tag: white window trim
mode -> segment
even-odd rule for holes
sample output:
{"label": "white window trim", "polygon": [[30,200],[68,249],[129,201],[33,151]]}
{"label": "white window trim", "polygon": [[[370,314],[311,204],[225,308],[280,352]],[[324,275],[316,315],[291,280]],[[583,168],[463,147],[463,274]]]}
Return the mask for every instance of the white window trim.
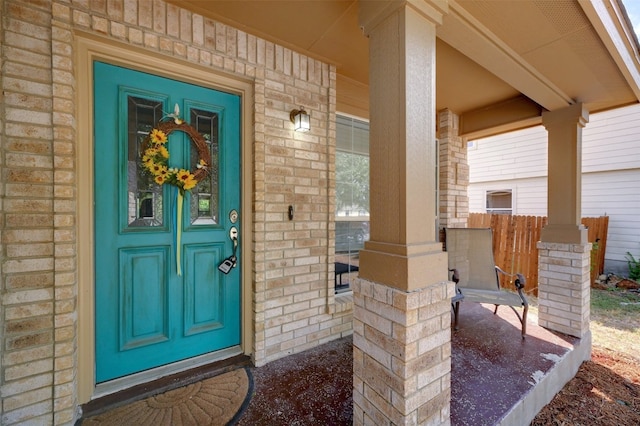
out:
{"label": "white window trim", "polygon": [[[517,210],[516,207],[516,199],[517,201],[516,192],[516,188],[512,187],[498,187],[500,188],[485,189],[484,192],[483,206],[484,212],[489,214],[493,214],[493,210],[487,209],[487,198],[490,193],[499,192],[504,192],[511,191],[511,215],[515,215]],[[496,210],[505,210],[506,208],[502,209],[493,209]]]}

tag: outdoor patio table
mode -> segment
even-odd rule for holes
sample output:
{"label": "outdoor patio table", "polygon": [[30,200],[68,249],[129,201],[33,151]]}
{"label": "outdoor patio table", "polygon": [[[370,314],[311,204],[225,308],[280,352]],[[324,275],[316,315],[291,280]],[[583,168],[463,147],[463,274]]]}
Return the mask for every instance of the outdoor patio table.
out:
{"label": "outdoor patio table", "polygon": [[[339,262],[335,262],[335,272],[334,281],[336,287],[343,286],[342,279],[342,274],[347,273],[359,271],[359,267],[354,265],[350,265],[345,263]],[[337,283],[339,279],[339,284]]]}

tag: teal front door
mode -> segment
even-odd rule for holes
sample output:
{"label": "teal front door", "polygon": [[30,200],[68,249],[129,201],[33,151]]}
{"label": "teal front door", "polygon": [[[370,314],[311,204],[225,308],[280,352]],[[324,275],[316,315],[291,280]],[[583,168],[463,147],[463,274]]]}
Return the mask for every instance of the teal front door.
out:
{"label": "teal front door", "polygon": [[[240,100],[238,96],[199,86],[95,61],[94,66],[95,285],[96,383],[102,382],[228,348],[239,347],[241,326],[240,253],[238,249],[236,264],[226,275],[217,266],[234,253],[234,243],[230,236],[232,228],[240,229]],[[159,185],[142,164],[145,140],[158,123],[174,119],[166,116],[176,111],[177,105],[180,116],[206,145],[210,156],[205,162],[208,173],[190,191],[186,191],[180,209],[177,186],[168,184]],[[202,158],[190,131],[173,130],[167,133],[168,167],[196,171]]]}

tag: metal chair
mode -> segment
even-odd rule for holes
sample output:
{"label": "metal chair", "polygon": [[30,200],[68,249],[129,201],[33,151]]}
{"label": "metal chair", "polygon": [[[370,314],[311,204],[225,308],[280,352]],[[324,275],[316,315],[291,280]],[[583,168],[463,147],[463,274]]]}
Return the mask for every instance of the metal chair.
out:
{"label": "metal chair", "polygon": [[[492,239],[492,230],[488,228],[447,228],[445,232],[449,269],[459,278],[456,286],[460,291],[465,302],[473,302],[486,303],[495,305],[494,315],[500,305],[509,306],[517,315],[522,325],[521,333],[523,340],[526,334],[526,318],[528,310],[528,302],[524,293],[525,279],[521,273],[509,274],[495,265],[493,254]],[[499,274],[515,277],[514,284],[517,293],[500,288]],[[522,314],[515,309],[517,307],[523,308]],[[456,326],[457,324],[457,311],[456,316]]]}

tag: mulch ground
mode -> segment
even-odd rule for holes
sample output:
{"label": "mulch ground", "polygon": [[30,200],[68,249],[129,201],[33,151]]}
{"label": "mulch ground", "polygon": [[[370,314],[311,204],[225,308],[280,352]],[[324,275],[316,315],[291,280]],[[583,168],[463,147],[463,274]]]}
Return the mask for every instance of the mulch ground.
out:
{"label": "mulch ground", "polygon": [[577,425],[635,426],[640,425],[640,361],[628,356],[601,348],[593,347],[591,361],[584,362],[576,375],[535,418],[531,425],[535,426],[544,425]]}
{"label": "mulch ground", "polygon": [[276,360],[262,367],[250,369],[253,379],[253,390],[250,402],[232,425],[237,426],[264,426],[341,425],[351,425],[353,414],[352,398],[353,374],[352,336],[347,336],[306,351]]}

